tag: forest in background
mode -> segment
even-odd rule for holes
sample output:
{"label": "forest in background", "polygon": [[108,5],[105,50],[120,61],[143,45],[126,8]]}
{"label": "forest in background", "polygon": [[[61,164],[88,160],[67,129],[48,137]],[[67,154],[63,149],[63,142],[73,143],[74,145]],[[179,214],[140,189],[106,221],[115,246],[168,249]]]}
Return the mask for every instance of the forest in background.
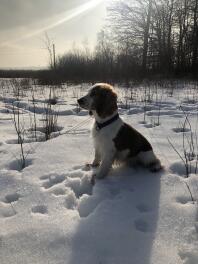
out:
{"label": "forest in background", "polygon": [[184,76],[188,76],[196,78],[198,74],[198,0],[118,0],[114,0],[109,6],[107,12],[107,19],[105,27],[98,33],[96,46],[92,52],[89,48],[88,42],[84,42],[83,48],[74,47],[63,55],[55,57],[54,50],[55,45],[47,38],[46,45],[49,55],[49,69],[37,71],[0,71],[0,77],[33,77],[48,81],[52,80],[56,81],[94,81],[98,80],[109,81],[125,81],[152,76],[169,77]]}

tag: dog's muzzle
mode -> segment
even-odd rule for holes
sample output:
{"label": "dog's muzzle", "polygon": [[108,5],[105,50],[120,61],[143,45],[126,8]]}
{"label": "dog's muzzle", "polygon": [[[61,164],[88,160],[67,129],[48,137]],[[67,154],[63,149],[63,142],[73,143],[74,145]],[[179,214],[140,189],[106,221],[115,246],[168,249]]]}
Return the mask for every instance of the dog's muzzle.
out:
{"label": "dog's muzzle", "polygon": [[85,102],[84,97],[81,98],[77,100],[77,101],[80,106],[83,106]]}
{"label": "dog's muzzle", "polygon": [[80,107],[85,108],[83,109],[89,110],[89,104],[87,99],[84,95],[84,97],[82,97],[79,99],[77,101]]}

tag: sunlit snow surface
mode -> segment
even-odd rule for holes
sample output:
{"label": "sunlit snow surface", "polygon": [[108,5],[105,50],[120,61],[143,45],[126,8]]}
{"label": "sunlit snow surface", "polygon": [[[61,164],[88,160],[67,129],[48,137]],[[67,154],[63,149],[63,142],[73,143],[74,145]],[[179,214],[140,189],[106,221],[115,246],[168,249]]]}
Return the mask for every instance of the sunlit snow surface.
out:
{"label": "sunlit snow surface", "polygon": [[[184,112],[188,114],[193,132],[197,129],[198,90],[191,83],[185,84],[180,83],[172,90],[168,87],[150,87],[151,91],[147,102],[144,101],[145,89],[141,87],[130,89],[116,88],[119,95],[119,113],[122,118],[146,136],[152,144],[154,149],[164,166],[164,171],[153,174],[142,168],[113,168],[108,177],[103,180],[97,180],[94,186],[90,185],[91,170],[85,166],[86,162],[91,162],[93,158],[92,140],[90,136],[90,129],[92,121],[86,111],[79,111],[76,101],[81,95],[85,94],[89,85],[70,86],[65,85],[56,89],[57,104],[53,107],[53,111],[59,113],[57,130],[49,141],[44,141],[43,120],[43,109],[49,94],[49,87],[35,86],[35,105],[33,105],[30,89],[26,89],[17,102],[13,95],[9,82],[3,82],[0,98],[0,228],[0,264],[7,264],[18,263],[39,264],[47,263],[54,264],[179,264],[198,264],[198,175],[193,173],[196,165],[192,163],[192,172],[189,178],[185,178],[185,168],[181,160],[168,142],[168,138],[178,150],[182,149],[183,132],[189,135],[189,126],[183,131],[181,125],[185,118]],[[21,118],[26,130],[24,148],[27,155],[25,168],[20,171],[20,151],[13,123],[13,105],[20,108]],[[37,143],[32,132],[30,119],[33,118],[34,108],[37,121]],[[194,199],[193,204],[187,185],[189,186]],[[82,125],[70,130],[81,121]]]}

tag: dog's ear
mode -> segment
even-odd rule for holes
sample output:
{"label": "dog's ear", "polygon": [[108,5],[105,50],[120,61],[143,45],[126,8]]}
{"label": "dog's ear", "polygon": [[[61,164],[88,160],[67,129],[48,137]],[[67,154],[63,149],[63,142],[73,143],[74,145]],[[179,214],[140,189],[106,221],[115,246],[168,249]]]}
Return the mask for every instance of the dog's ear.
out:
{"label": "dog's ear", "polygon": [[112,89],[102,89],[100,92],[99,96],[96,98],[95,102],[94,107],[98,115],[102,118],[108,117],[109,116],[113,114],[117,109],[117,96],[116,92]]}

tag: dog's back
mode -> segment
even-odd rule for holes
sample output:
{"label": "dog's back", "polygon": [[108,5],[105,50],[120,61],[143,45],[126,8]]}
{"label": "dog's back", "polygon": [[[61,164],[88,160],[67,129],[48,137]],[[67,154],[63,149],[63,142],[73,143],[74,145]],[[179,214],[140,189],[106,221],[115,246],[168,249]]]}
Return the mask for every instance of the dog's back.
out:
{"label": "dog's back", "polygon": [[132,127],[126,123],[124,122],[117,135],[113,140],[115,144],[115,146],[118,151],[122,151],[128,149],[129,151],[128,157],[133,157],[140,153],[139,152],[143,151],[143,152],[152,150],[152,146],[151,145],[146,138],[142,135],[136,130]]}
{"label": "dog's back", "polygon": [[[159,160],[156,157],[154,153],[151,145],[145,137],[127,123],[123,122],[123,124],[115,138],[113,139],[116,149],[118,153],[117,158],[122,157],[122,160],[131,161],[129,160],[134,161],[134,159],[150,169],[152,171],[157,171],[161,169],[161,164]],[[125,157],[122,156],[124,155],[119,155],[119,153],[125,153]]]}

